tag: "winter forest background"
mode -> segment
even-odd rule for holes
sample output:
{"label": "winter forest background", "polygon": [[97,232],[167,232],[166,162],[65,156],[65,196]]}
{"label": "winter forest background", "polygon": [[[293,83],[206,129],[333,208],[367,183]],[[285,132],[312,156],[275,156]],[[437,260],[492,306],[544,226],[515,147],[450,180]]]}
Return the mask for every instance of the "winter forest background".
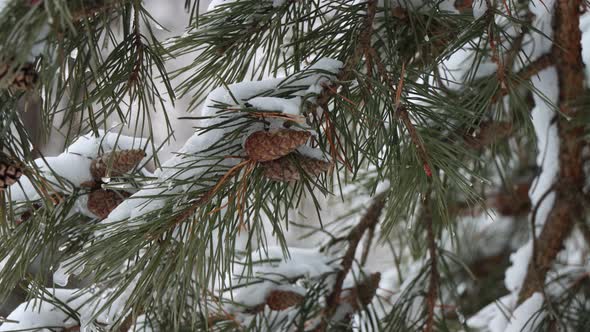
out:
{"label": "winter forest background", "polygon": [[212,0],[0,0],[0,184],[6,187],[0,193],[0,331],[590,331],[590,222],[588,218],[589,106],[590,16],[587,2],[559,0],[442,0]]}

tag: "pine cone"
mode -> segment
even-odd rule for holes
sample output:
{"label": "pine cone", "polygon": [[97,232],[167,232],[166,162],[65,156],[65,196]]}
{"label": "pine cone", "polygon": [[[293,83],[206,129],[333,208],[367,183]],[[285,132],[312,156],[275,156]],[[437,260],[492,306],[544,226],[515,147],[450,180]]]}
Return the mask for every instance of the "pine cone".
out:
{"label": "pine cone", "polygon": [[98,189],[91,192],[88,197],[87,208],[94,214],[101,219],[106,219],[111,212],[128,197],[131,196],[129,193],[123,191],[119,192],[111,190]]}
{"label": "pine cone", "polygon": [[0,66],[0,78],[7,84],[9,88],[20,90],[29,90],[33,89],[36,84],[38,80],[38,75],[36,71],[33,63],[26,63],[19,68],[15,69],[11,68],[11,61],[4,61]]}
{"label": "pine cone", "polygon": [[493,122],[490,121],[481,123],[480,127],[474,136],[468,135],[464,137],[466,144],[470,147],[474,149],[481,149],[485,147],[493,144],[503,139],[508,137],[513,131],[513,127],[511,123],[507,122]]}
{"label": "pine cone", "polygon": [[19,166],[15,163],[5,162],[0,161],[0,191],[16,183],[22,175],[22,171]]}
{"label": "pine cone", "polygon": [[459,12],[463,13],[467,11],[472,9],[473,1],[474,0],[455,0],[454,6]]}
{"label": "pine cone", "polygon": [[139,163],[146,155],[144,151],[139,149],[134,149],[132,150],[124,150],[107,153],[92,161],[90,170],[93,177],[96,181],[101,181],[102,178],[106,177],[107,173],[110,169],[109,175],[113,177],[118,177],[130,171],[138,165]]}
{"label": "pine cone", "polygon": [[101,183],[94,180],[90,180],[92,181],[87,181],[83,182],[79,185],[81,188],[94,189],[99,189],[101,185]]}
{"label": "pine cone", "polygon": [[266,303],[271,310],[280,311],[287,309],[287,308],[301,304],[304,301],[305,297],[297,293],[291,291],[277,290],[272,290],[266,298]]}
{"label": "pine cone", "polygon": [[20,68],[12,80],[10,87],[15,89],[22,90],[30,90],[34,88],[38,80],[38,75],[35,69],[34,64],[30,63],[26,63]]}
{"label": "pine cone", "polygon": [[276,181],[289,182],[301,180],[301,170],[311,177],[315,177],[329,170],[333,165],[329,162],[297,154],[291,154],[276,160],[261,163],[263,170],[263,175],[267,178]]}
{"label": "pine cone", "polygon": [[284,156],[294,151],[308,140],[311,135],[309,132],[296,130],[283,129],[272,131],[259,131],[252,134],[246,139],[245,145],[245,149],[250,159],[254,161],[261,162],[275,160]]}
{"label": "pine cone", "polygon": [[353,291],[353,296],[349,297],[355,310],[360,310],[365,307],[371,303],[375,295],[380,283],[381,277],[381,273],[377,272],[372,274],[361,283],[356,286]]}

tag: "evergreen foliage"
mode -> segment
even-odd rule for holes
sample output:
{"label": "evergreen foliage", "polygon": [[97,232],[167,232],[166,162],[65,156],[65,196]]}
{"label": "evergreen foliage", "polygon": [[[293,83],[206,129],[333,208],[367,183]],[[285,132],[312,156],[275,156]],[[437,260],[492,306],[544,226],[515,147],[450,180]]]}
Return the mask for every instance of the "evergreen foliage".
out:
{"label": "evergreen foliage", "polygon": [[[156,33],[163,28],[143,0],[0,0],[0,164],[23,172],[20,178],[0,172],[0,209],[0,303],[17,296],[23,304],[2,311],[0,330],[129,331],[582,331],[590,330],[590,226],[587,219],[587,107],[580,21],[587,4],[581,1],[554,1],[250,0],[213,0],[206,11],[201,0],[184,1],[189,17],[184,34],[164,40]],[[182,118],[195,132],[169,160],[161,160],[162,151],[176,138],[170,115],[183,97],[190,115]],[[45,157],[40,148],[55,135],[63,135],[64,153]],[[25,118],[32,112],[38,113],[39,131],[35,132]],[[169,65],[180,58],[191,58],[182,68]]]}

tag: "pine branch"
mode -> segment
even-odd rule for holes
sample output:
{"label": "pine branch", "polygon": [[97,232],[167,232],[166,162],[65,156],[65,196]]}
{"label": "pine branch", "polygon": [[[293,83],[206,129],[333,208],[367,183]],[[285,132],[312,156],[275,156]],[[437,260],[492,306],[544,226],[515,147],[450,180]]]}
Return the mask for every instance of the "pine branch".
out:
{"label": "pine branch", "polygon": [[326,331],[328,327],[329,322],[336,311],[340,302],[343,283],[353,264],[358,246],[365,232],[373,227],[379,222],[379,218],[385,205],[387,192],[383,192],[373,198],[373,203],[370,205],[358,224],[351,230],[346,239],[348,243],[348,247],[341,262],[341,268],[337,275],[332,291],[326,298],[326,309],[324,313],[324,318],[316,331]]}
{"label": "pine branch", "polygon": [[523,68],[517,73],[517,76],[520,81],[524,81],[529,79],[533,77],[543,70],[555,64],[556,63],[555,58],[558,55],[553,55],[553,53],[548,53],[550,54],[545,54],[533,61]]}
{"label": "pine branch", "polygon": [[426,174],[429,178],[432,176],[432,172],[430,168],[429,157],[423,142],[415,127],[410,120],[409,115],[405,106],[401,104],[401,94],[403,89],[404,79],[403,80],[404,70],[402,66],[402,77],[398,85],[396,86],[390,77],[378,53],[372,49],[370,53],[373,57],[378,67],[378,71],[382,78],[388,85],[390,101],[392,105],[396,105],[396,117],[400,118],[408,133],[413,144],[416,148]]}
{"label": "pine branch", "polygon": [[92,0],[84,3],[83,8],[75,9],[71,14],[73,22],[79,22],[84,20],[89,19],[97,15],[104,14],[108,12],[113,11],[119,6],[131,1],[132,0]]}
{"label": "pine branch", "polygon": [[[337,76],[338,81],[346,81],[350,79],[354,71],[358,65],[363,55],[369,51],[371,46],[371,39],[373,32],[373,27],[377,9],[377,0],[367,0],[367,11],[363,27],[358,37],[358,42],[352,55],[346,62],[344,67]],[[324,111],[328,109],[328,103],[336,94],[341,83],[336,82],[324,87],[317,99],[317,103]]]}
{"label": "pine branch", "polygon": [[[516,84],[520,84],[526,81],[539,74],[543,70],[556,64],[555,57],[558,56],[551,52],[551,53],[543,55],[529,64],[523,68],[511,78]],[[493,103],[500,101],[502,97],[509,95],[512,91],[511,89],[501,88],[498,93],[491,98]]]}
{"label": "pine branch", "polygon": [[140,30],[140,4],[139,0],[133,0],[133,15],[134,13],[133,29],[134,43],[136,50],[136,59],[127,84],[131,87],[131,86],[135,85],[140,78],[140,72],[143,64],[144,56],[144,46],[142,40],[142,36]]}
{"label": "pine branch", "polygon": [[430,167],[429,157],[423,142],[415,127],[412,123],[410,119],[407,111],[405,107],[402,105],[398,107],[397,112],[402,120],[402,122],[408,131],[410,137],[414,145],[417,149],[418,155],[422,163],[424,170],[429,179],[432,175],[432,171]]}
{"label": "pine branch", "polygon": [[[63,109],[66,124],[75,121],[71,113],[87,114],[93,130],[106,126],[112,114],[119,112],[123,121],[137,104],[148,112],[155,99],[165,102],[155,83],[162,77],[171,100],[175,91],[203,96],[210,88],[240,81],[240,89],[249,90],[265,75],[306,75],[299,67],[308,59],[330,58],[345,62],[337,76],[332,68],[327,82],[322,88],[270,87],[256,96],[271,97],[276,104],[298,97],[303,101],[287,113],[249,104],[249,96],[234,97],[231,89],[210,95],[204,134],[221,129],[226,134],[215,148],[197,149],[203,141],[191,139],[196,149],[183,149],[175,164],[149,178],[129,180],[146,190],[135,196],[141,206],[125,206],[106,222],[79,223],[80,216],[70,216],[80,202],[71,194],[54,206],[50,202],[52,181],[38,189],[48,202],[19,200],[14,214],[11,199],[0,190],[3,212],[29,220],[18,225],[5,221],[7,238],[0,252],[12,260],[0,271],[3,286],[16,284],[31,261],[44,252],[57,252],[66,234],[67,256],[82,246],[73,267],[87,267],[81,276],[121,291],[139,278],[124,308],[146,308],[146,314],[177,328],[200,318],[207,324],[207,310],[194,305],[202,289],[232,273],[234,258],[240,257],[245,270],[254,270],[253,247],[265,248],[271,239],[288,248],[282,223],[314,184],[308,171],[292,157],[293,164],[255,159],[251,153],[241,153],[248,130],[274,122],[308,128],[295,114],[302,106],[323,115],[313,124],[318,134],[309,146],[344,162],[350,170],[337,185],[321,176],[317,188],[328,194],[340,185],[342,196],[354,185],[365,195],[386,180],[392,184],[387,194],[377,194],[353,228],[336,238],[327,227],[320,231],[332,239],[325,248],[338,244],[345,248],[337,271],[330,260],[318,283],[304,295],[281,290],[273,291],[252,313],[255,317],[243,327],[244,320],[228,312],[225,321],[234,320],[234,328],[258,330],[271,325],[266,309],[296,308],[298,317],[287,324],[294,329],[314,324],[319,332],[351,324],[353,315],[364,325],[393,324],[392,331],[415,329],[432,332],[444,324],[445,312],[438,311],[447,283],[446,251],[437,247],[438,220],[461,214],[489,191],[491,185],[482,178],[499,175],[506,184],[515,173],[513,146],[495,143],[510,136],[522,147],[530,143],[516,127],[529,110],[520,93],[520,87],[545,68],[556,65],[562,90],[559,103],[565,116],[579,120],[572,103],[583,91],[583,70],[579,56],[578,5],[558,0],[557,39],[552,52],[513,72],[527,29],[513,40],[512,28],[532,22],[504,15],[491,6],[504,5],[510,15],[507,1],[489,5],[488,17],[477,19],[444,11],[433,3],[415,10],[380,5],[378,0],[351,1],[245,0],[226,3],[202,16],[205,23],[177,39],[171,50],[177,55],[201,52],[193,63],[178,72],[190,75],[178,89],[169,88],[162,46],[151,31],[151,15],[139,0],[80,0],[75,8],[66,0],[47,1],[29,12],[41,22],[25,22],[14,40],[1,38],[7,44],[29,48],[33,28],[66,12],[67,20],[56,20],[48,36],[47,51],[37,62],[50,107],[72,95],[72,103]],[[520,301],[544,287],[547,272],[583,209],[581,185],[586,181],[580,167],[582,131],[578,121],[559,120],[561,174],[555,188],[557,200],[539,238],[533,237],[533,256],[525,282]],[[376,229],[387,203],[387,214],[379,232],[398,231],[397,219],[414,220],[418,211],[419,229],[430,260],[421,261],[420,275],[404,281],[400,272],[418,259],[399,249],[415,243],[402,238],[390,246],[403,288],[391,310],[371,312],[369,307],[381,278],[377,272],[347,289],[344,283],[371,259]],[[432,72],[456,52],[473,51],[485,61],[495,62],[499,70],[475,81],[460,82],[466,89],[457,91],[431,82]],[[488,203],[503,215],[519,215],[531,209],[527,186],[488,197]],[[4,104],[0,110],[0,132],[15,124]],[[121,18],[125,36],[122,43],[110,26],[114,17]],[[115,327],[130,328],[137,315],[119,316]],[[116,48],[102,60],[99,44],[103,39]],[[237,234],[247,227],[247,245],[239,251]],[[0,138],[7,150],[18,141],[8,134]],[[269,181],[271,163],[279,181],[297,178],[288,184]],[[0,76],[10,84],[11,68],[0,66]],[[32,166],[24,174],[37,180],[43,172]],[[95,178],[90,187],[126,185],[123,181],[106,185]],[[213,100],[227,92],[236,102],[222,101]],[[288,307],[273,300],[291,295]],[[356,207],[341,218],[349,218],[365,207]],[[28,161],[27,152],[17,152],[18,160]],[[262,221],[261,215],[269,218],[273,232]],[[507,26],[495,22],[494,18],[508,19]],[[67,77],[53,82],[55,72]],[[231,286],[226,290],[233,295],[240,288]],[[224,158],[237,158],[241,161],[224,163]],[[590,233],[578,222],[587,240]],[[473,77],[480,73],[474,60]],[[162,75],[152,75],[154,64]],[[1,26],[10,31],[8,18]],[[442,174],[433,179],[432,168]],[[513,41],[511,50],[501,44]],[[533,225],[538,207],[531,212]],[[28,10],[13,16],[19,20]],[[18,79],[17,87],[29,81]]]}
{"label": "pine branch", "polygon": [[556,196],[554,205],[537,240],[539,245],[533,253],[522,288],[519,294],[518,302],[522,303],[534,293],[543,290],[546,276],[554,260],[563,247],[563,243],[569,235],[577,219],[584,215],[583,188],[585,181],[582,152],[584,142],[579,139],[583,134],[584,128],[566,118],[575,118],[581,111],[572,106],[576,99],[584,93],[584,66],[581,56],[581,32],[579,27],[580,15],[579,9],[582,4],[581,0],[571,1],[560,0],[556,2],[555,17],[555,37],[553,51],[559,82],[559,104],[561,113],[566,117],[558,117],[558,128],[560,144],[559,151],[559,162],[560,168],[556,185]]}
{"label": "pine branch", "polygon": [[365,266],[366,263],[370,252],[371,246],[372,245],[375,233],[376,224],[375,224],[368,229],[368,233],[361,257],[360,264],[361,266]]}

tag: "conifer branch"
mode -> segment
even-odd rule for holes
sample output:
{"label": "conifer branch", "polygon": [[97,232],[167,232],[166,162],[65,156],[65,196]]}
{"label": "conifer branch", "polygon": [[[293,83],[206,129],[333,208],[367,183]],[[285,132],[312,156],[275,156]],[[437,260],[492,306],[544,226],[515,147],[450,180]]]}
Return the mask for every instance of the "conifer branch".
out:
{"label": "conifer branch", "polygon": [[544,54],[523,68],[516,74],[519,80],[522,81],[527,80],[533,77],[543,70],[555,64],[554,55],[551,53],[547,54]]}
{"label": "conifer branch", "polygon": [[365,264],[366,264],[374,237],[375,233],[376,224],[371,226],[368,230],[367,238],[365,243],[361,257],[360,264],[361,266],[365,266]]}
{"label": "conifer branch", "polygon": [[[364,21],[363,28],[359,34],[357,44],[352,55],[345,63],[344,67],[337,76],[338,81],[345,81],[349,80],[358,64],[361,60],[363,55],[369,52],[371,45],[371,39],[373,32],[373,27],[377,9],[377,0],[367,0],[367,5],[366,16]],[[338,88],[341,84],[336,82],[324,87],[317,99],[317,103],[323,110],[327,110],[329,101],[337,94]]]}
{"label": "conifer branch", "polygon": [[[513,76],[513,80],[518,84],[526,81],[539,74],[543,70],[555,65],[555,55],[551,52],[543,55],[526,66],[519,71]],[[499,90],[498,94],[494,95],[491,102],[499,102],[500,98],[508,95],[512,91],[509,89],[503,88]]]}
{"label": "conifer branch", "polygon": [[[554,27],[544,26],[547,17],[532,17],[526,8],[534,3],[485,0],[471,12],[472,2],[456,3],[464,13],[447,12],[437,3],[426,3],[418,8],[374,0],[352,1],[249,0],[213,2],[205,13],[194,12],[200,1],[185,1],[192,12],[190,25],[161,27],[142,0],[11,0],[0,17],[0,40],[5,47],[0,64],[0,144],[5,152],[23,163],[21,179],[12,168],[0,172],[0,198],[2,245],[0,249],[0,301],[18,284],[30,277],[31,262],[40,262],[39,287],[49,290],[51,273],[56,280],[72,274],[84,281],[76,295],[92,298],[80,307],[70,294],[78,284],[55,288],[56,299],[72,307],[72,319],[54,327],[74,332],[90,323],[113,331],[132,329],[139,315],[165,330],[188,328],[203,330],[302,330],[325,331],[375,327],[390,331],[420,330],[426,332],[461,325],[476,329],[465,319],[507,290],[488,283],[501,283],[514,241],[521,240],[520,218],[530,217],[533,252],[517,302],[521,303],[534,292],[545,293],[548,272],[554,268],[566,285],[564,294],[551,294],[539,309],[548,313],[541,328],[557,329],[571,298],[586,298],[588,274],[565,272],[553,263],[574,226],[579,228],[588,243],[586,180],[582,156],[588,119],[581,116],[580,96],[585,95],[579,21],[581,0],[557,0]],[[149,136],[141,140],[142,152],[150,143],[157,160],[162,134],[156,123],[171,112],[152,117],[152,108],[168,108],[178,94],[194,97],[184,108],[191,111],[207,98],[200,116],[182,118],[184,126],[201,126],[174,157],[153,172],[137,165],[121,173],[102,155],[104,167],[98,167],[98,154],[123,149],[110,141],[129,141],[135,150],[137,137],[95,134],[109,126],[117,115],[123,124]],[[28,128],[21,124],[21,100],[38,93],[46,127],[63,125],[95,132],[73,140],[68,129],[64,154],[33,160]],[[558,119],[559,152],[540,146],[538,155],[522,124],[530,124],[532,95],[559,105],[563,117]],[[552,187],[540,196],[528,194],[541,152],[559,156],[560,169]],[[342,197],[337,218],[322,225],[293,222],[293,212],[321,211],[314,188],[321,194]],[[306,135],[304,144],[285,144],[285,152],[275,140],[255,142],[278,128]],[[394,261],[385,273],[397,275],[380,290],[385,306],[372,305],[382,275],[367,272],[385,258]],[[288,224],[311,230],[306,235],[325,244],[319,250],[291,248],[295,236]],[[554,48],[543,56],[525,42],[555,35]],[[530,79],[551,66],[558,72],[559,84]],[[586,308],[567,309],[566,324],[577,324],[590,311]],[[459,266],[476,269],[465,293],[452,289],[468,275]],[[173,87],[166,69],[178,67],[177,58],[197,55],[173,72],[180,85]],[[486,207],[498,212],[503,226],[479,228],[496,215],[486,213]],[[550,120],[533,113],[537,138]],[[344,163],[334,178],[324,175],[335,160]],[[552,194],[556,197],[549,215],[542,214]],[[512,303],[510,324],[521,319]],[[36,307],[15,310],[9,320]],[[394,235],[385,242],[377,241],[379,233]],[[338,233],[340,220],[351,221],[343,231]],[[164,42],[171,27],[178,36]],[[14,327],[4,320],[1,329]],[[510,137],[510,144],[495,144]]]}
{"label": "conifer branch", "polygon": [[397,113],[401,119],[404,125],[408,131],[410,138],[414,146],[416,147],[420,161],[421,161],[426,175],[430,178],[432,175],[432,171],[430,167],[429,159],[428,154],[425,147],[423,142],[418,132],[415,127],[412,123],[409,117],[408,113],[406,109],[403,105],[400,105],[397,110]]}
{"label": "conifer branch", "polygon": [[402,67],[402,72],[399,84],[395,85],[388,73],[386,68],[379,55],[373,48],[371,52],[377,65],[379,73],[384,81],[387,83],[390,100],[392,104],[396,106],[395,116],[401,119],[402,123],[406,129],[414,146],[416,147],[419,159],[422,163],[425,173],[429,179],[432,175],[432,171],[430,167],[429,157],[423,142],[418,132],[410,119],[409,115],[405,106],[401,104],[401,95],[404,83],[404,67]]}
{"label": "conifer branch", "polygon": [[128,85],[131,87],[137,83],[140,78],[140,72],[143,64],[144,52],[144,46],[142,41],[142,37],[140,29],[140,4],[139,0],[133,0],[133,9],[134,17],[133,26],[134,44],[137,52],[135,62],[131,73],[129,78]]}
{"label": "conifer branch", "polygon": [[112,11],[122,4],[133,0],[93,0],[86,3],[84,3],[84,7],[73,11],[71,15],[72,15],[72,22],[79,22],[92,17],[99,14],[103,14]]}
{"label": "conifer branch", "polygon": [[341,267],[336,277],[332,291],[326,298],[326,308],[324,314],[324,318],[316,331],[325,331],[328,327],[329,322],[336,311],[340,302],[343,283],[353,264],[358,246],[365,232],[375,226],[378,222],[386,201],[387,192],[383,192],[373,198],[373,203],[370,205],[358,224],[351,230],[346,239],[348,243],[348,247],[341,261]]}
{"label": "conifer branch", "polygon": [[[561,249],[565,240],[570,234],[577,219],[584,215],[583,186],[586,180],[583,169],[583,163],[582,150],[584,143],[580,138],[584,131],[583,127],[563,117],[558,117],[559,149],[559,160],[560,168],[555,190],[556,194],[555,202],[549,214],[537,241],[539,245],[533,253],[517,302],[522,303],[534,293],[543,290],[547,273]],[[555,61],[559,82],[559,111],[567,117],[574,118],[581,112],[573,104],[578,97],[584,92],[584,66],[581,55],[581,32],[579,26],[581,0],[572,1],[558,0],[555,6],[555,39],[552,53]]]}

